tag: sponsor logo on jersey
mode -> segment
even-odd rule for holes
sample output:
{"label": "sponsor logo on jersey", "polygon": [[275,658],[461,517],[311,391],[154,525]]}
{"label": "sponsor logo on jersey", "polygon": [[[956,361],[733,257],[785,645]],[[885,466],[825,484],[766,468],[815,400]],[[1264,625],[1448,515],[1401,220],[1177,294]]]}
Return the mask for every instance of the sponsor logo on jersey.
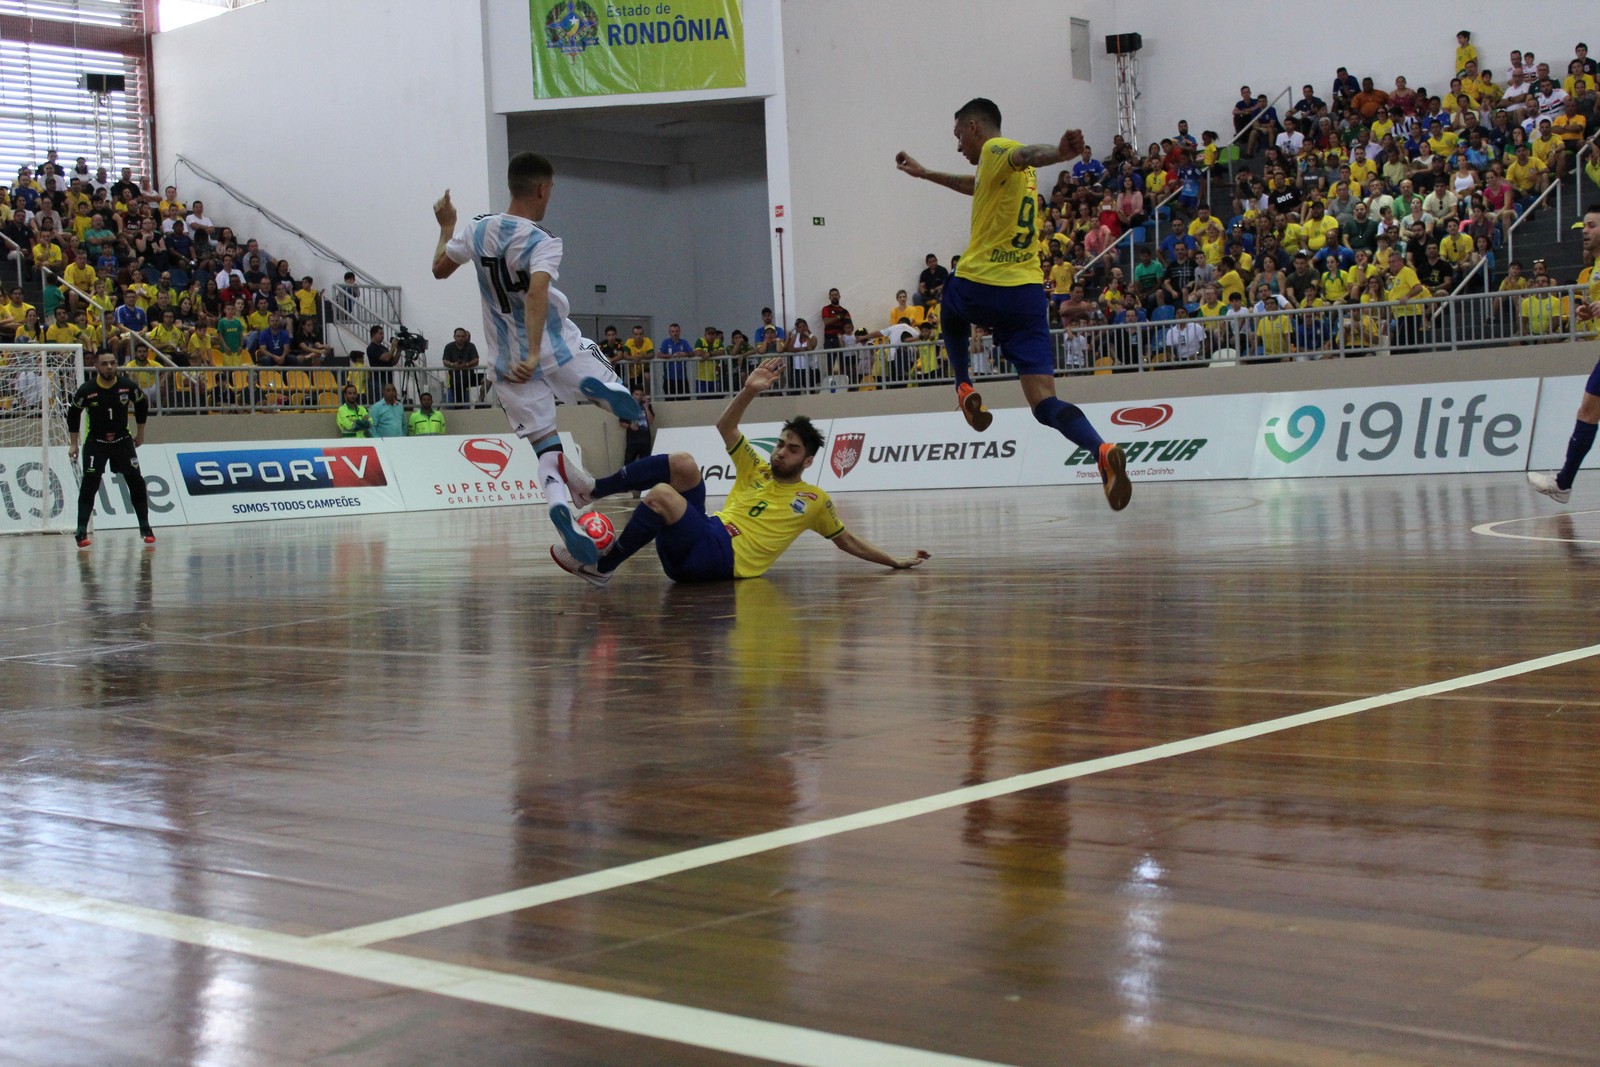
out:
{"label": "sponsor logo on jersey", "polygon": [[1147,431],[1153,430],[1166,423],[1172,418],[1175,409],[1169,404],[1154,405],[1122,408],[1115,410],[1112,414],[1110,420],[1114,425],[1135,427]]}
{"label": "sponsor logo on jersey", "polygon": [[281,493],[388,485],[388,480],[377,450],[372,446],[323,447],[216,451],[179,453],[177,458],[188,493],[192,496],[250,492]]}
{"label": "sponsor logo on jersey", "polygon": [[806,501],[802,499],[797,498],[791,502],[791,509],[798,515],[804,515],[808,506]]}
{"label": "sponsor logo on jersey", "polygon": [[512,444],[498,438],[478,437],[464,441],[458,451],[469,463],[491,479],[498,479],[510,463],[513,455]]}

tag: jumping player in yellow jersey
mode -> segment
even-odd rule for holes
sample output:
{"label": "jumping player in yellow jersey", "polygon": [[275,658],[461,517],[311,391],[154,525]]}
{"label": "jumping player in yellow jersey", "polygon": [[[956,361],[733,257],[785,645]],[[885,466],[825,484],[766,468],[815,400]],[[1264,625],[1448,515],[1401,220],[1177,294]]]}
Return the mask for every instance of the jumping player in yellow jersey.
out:
{"label": "jumping player in yellow jersey", "polygon": [[757,577],[765,573],[805,530],[815,531],[851,555],[898,570],[916,567],[931,557],[920,548],[911,557],[897,558],[844,528],[828,493],[800,478],[824,443],[820,434],[803,415],[784,424],[769,462],[764,462],[739,429],[739,420],[753,399],[778,381],[784,368],[782,359],[769,359],[751,372],[741,392],[731,399],[716,423],[738,475],[722,511],[706,513],[706,489],[694,456],[683,452],[653,455],[632,462],[608,477],[598,479],[589,494],[573,493],[579,507],[596,498],[642,490],[642,501],[612,547],[596,564],[582,564],[563,545],[551,546],[551,556],[559,566],[596,586],[605,587],[616,568],[653,540],[666,577],[681,583]]}
{"label": "jumping player in yellow jersey", "polygon": [[[1578,409],[1574,431],[1569,441],[1566,459],[1561,470],[1553,476],[1544,472],[1530,471],[1527,478],[1535,490],[1561,503],[1569,501],[1572,484],[1578,471],[1595,440],[1600,419],[1600,361],[1586,382],[1584,394]],[[1586,302],[1574,301],[1573,316],[1579,322],[1600,322],[1600,202],[1589,205],[1581,223],[1584,256],[1596,266],[1591,272]]]}
{"label": "jumping player in yellow jersey", "polygon": [[969,367],[970,328],[975,324],[991,331],[1003,355],[1015,365],[1027,401],[1037,420],[1097,457],[1105,493],[1113,511],[1125,508],[1132,494],[1122,447],[1103,441],[1080,408],[1056,397],[1054,353],[1049,330],[1047,302],[1039,267],[1038,196],[1035,167],[1056,164],[1079,155],[1085,149],[1081,130],[1066,130],[1057,145],[1027,145],[1001,136],[1001,115],[993,101],[976,97],[956,111],[954,133],[960,154],[978,168],[975,176],[930,171],[903,151],[896,155],[899,170],[973,197],[969,243],[944,291],[940,316],[945,346],[956,382],[958,407],[974,430],[987,430],[993,419],[972,384]]}

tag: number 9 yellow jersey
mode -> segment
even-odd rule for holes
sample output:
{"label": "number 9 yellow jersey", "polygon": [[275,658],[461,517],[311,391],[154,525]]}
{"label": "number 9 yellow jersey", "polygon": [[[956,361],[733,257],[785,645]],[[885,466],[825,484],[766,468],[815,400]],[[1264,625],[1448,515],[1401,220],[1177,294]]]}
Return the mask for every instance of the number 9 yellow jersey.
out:
{"label": "number 9 yellow jersey", "polygon": [[969,243],[954,273],[962,279],[994,286],[1042,285],[1037,224],[1037,178],[1034,168],[1013,166],[1013,152],[1022,142],[997,136],[984,143],[975,179]]}

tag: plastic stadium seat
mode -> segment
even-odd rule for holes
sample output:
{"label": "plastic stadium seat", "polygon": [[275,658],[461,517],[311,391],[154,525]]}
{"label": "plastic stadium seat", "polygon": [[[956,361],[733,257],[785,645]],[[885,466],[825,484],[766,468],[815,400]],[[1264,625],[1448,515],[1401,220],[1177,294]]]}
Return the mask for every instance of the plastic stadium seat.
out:
{"label": "plastic stadium seat", "polygon": [[1175,309],[1169,305],[1160,305],[1150,315],[1150,322],[1163,322],[1175,320]]}
{"label": "plastic stadium seat", "polygon": [[284,373],[284,384],[290,395],[290,402],[296,406],[302,406],[306,403],[308,396],[314,391],[311,377],[305,370],[291,370]]}
{"label": "plastic stadium seat", "polygon": [[323,391],[317,394],[317,407],[319,410],[332,411],[336,411],[340,404],[339,393],[332,391]]}

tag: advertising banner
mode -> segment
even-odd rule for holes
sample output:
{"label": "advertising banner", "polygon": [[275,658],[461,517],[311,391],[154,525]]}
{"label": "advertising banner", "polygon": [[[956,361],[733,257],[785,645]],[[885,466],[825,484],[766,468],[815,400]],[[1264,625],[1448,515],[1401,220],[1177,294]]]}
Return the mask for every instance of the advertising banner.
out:
{"label": "advertising banner", "polygon": [[831,493],[847,491],[1017,486],[1022,471],[1024,443],[1045,431],[1025,409],[994,410],[994,423],[982,434],[976,433],[957,411],[834,419],[819,461],[814,463],[806,478]]}
{"label": "advertising banner", "polygon": [[[736,474],[720,434],[714,426],[665,428],[658,431],[653,447],[655,453],[687,452],[694,456],[700,465],[709,496],[724,496],[731,490]],[[782,422],[743,424],[741,429],[759,453],[769,456],[776,443]],[[819,482],[821,468],[825,462],[830,420],[813,421],[826,442],[823,450],[803,477],[814,484]]]}
{"label": "advertising banner", "polygon": [[1532,378],[1261,395],[1261,416],[1251,477],[1261,478],[1509,471],[1527,469],[1540,380]]}
{"label": "advertising banner", "polygon": [[[1587,383],[1587,377],[1582,375],[1543,378],[1538,408],[1530,465],[1531,470],[1555,471],[1564,466],[1568,442],[1573,433],[1576,413]],[[1600,449],[1593,449],[1582,464],[1583,469],[1600,468]]]}
{"label": "advertising banner", "polygon": [[739,0],[530,0],[534,96],[543,99],[622,94],[736,88],[745,85],[744,35]]}
{"label": "advertising banner", "polygon": [[[1259,394],[1236,394],[1117,404],[1084,404],[1084,412],[1105,439],[1122,445],[1127,454],[1129,476],[1136,481],[1159,481],[1249,478],[1262,400]],[[1074,445],[1052,430],[1036,425],[1028,436],[1019,485],[1100,484],[1096,457]]]}
{"label": "advertising banner", "polygon": [[[51,448],[50,477],[44,478],[38,448],[0,448],[0,532],[35,531],[42,528],[41,514],[47,515],[53,527],[71,528],[75,521],[81,467],[70,463],[65,445]],[[187,520],[180,501],[168,448],[149,444],[136,452],[146,481],[152,527],[185,525]],[[95,529],[136,529],[138,525],[125,480],[109,471],[103,477],[92,522]]]}
{"label": "advertising banner", "polygon": [[387,513],[406,510],[404,503],[377,441],[362,438],[320,442],[235,442],[169,446],[183,510],[191,523],[231,522],[279,518]]}
{"label": "advertising banner", "polygon": [[[445,436],[382,439],[378,445],[408,511],[457,509],[545,503],[538,474],[539,461],[532,447],[511,433],[469,437]],[[569,434],[561,434],[565,454],[581,463],[581,453]]]}

